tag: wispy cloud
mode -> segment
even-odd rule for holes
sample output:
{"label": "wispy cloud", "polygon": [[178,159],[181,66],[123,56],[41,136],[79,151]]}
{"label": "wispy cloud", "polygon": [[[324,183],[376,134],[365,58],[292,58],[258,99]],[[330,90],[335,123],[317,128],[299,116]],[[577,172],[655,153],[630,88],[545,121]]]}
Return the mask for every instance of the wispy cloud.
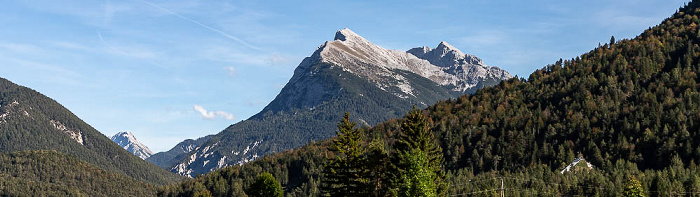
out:
{"label": "wispy cloud", "polygon": [[108,25],[112,20],[118,12],[123,12],[130,11],[132,8],[128,6],[121,4],[114,4],[109,0],[104,4],[103,19],[103,25]]}
{"label": "wispy cloud", "polygon": [[231,76],[235,76],[237,73],[236,69],[233,67],[228,66],[230,67],[226,67],[222,68],[226,71],[227,74]]}
{"label": "wispy cloud", "polygon": [[9,50],[13,52],[22,53],[38,53],[40,50],[40,48],[36,46],[29,44],[6,43],[0,43],[0,48],[3,48]]}
{"label": "wispy cloud", "polygon": [[93,50],[92,48],[78,43],[73,42],[61,41],[56,41],[51,43],[52,44],[57,47],[65,49],[75,50],[88,51]]}
{"label": "wispy cloud", "polygon": [[179,14],[173,11],[150,2],[145,0],[141,0],[141,2],[143,2],[149,5],[167,13],[169,13],[182,19],[190,22],[209,30],[217,33],[229,39],[233,40],[242,44],[252,49],[253,49],[261,51],[263,50],[259,47],[255,46],[241,39],[236,36],[230,34],[218,29],[202,23]]}
{"label": "wispy cloud", "polygon": [[288,59],[282,56],[283,55],[276,54],[272,54],[268,56],[267,57],[267,61],[269,65],[275,65],[288,62]]}
{"label": "wispy cloud", "polygon": [[196,112],[200,113],[205,119],[209,119],[212,120],[216,118],[217,116],[223,118],[227,120],[234,120],[235,118],[236,117],[227,112],[221,111],[207,111],[203,106],[199,105],[194,105],[193,108]]}

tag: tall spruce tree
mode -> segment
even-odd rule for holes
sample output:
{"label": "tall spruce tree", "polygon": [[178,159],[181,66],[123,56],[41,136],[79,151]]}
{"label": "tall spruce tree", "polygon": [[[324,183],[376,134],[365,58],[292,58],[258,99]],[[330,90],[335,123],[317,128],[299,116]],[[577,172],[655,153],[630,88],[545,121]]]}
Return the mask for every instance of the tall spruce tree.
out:
{"label": "tall spruce tree", "polygon": [[361,196],[365,197],[370,194],[371,189],[368,178],[368,172],[365,160],[362,156],[365,151],[361,145],[362,139],[362,135],[360,131],[354,127],[358,124],[349,120],[349,113],[345,113],[344,117],[338,124],[337,138],[334,139],[329,149],[334,154],[328,161],[324,169],[324,178],[322,184],[322,194],[328,196]]}
{"label": "tall spruce tree", "polygon": [[380,138],[375,138],[369,142],[366,152],[363,156],[365,159],[365,165],[368,170],[368,182],[372,196],[387,196],[388,192],[387,189],[387,185],[389,181],[389,176],[387,166],[390,161],[389,153],[385,147],[385,142]]}
{"label": "tall spruce tree", "polygon": [[[394,152],[390,166],[392,173],[390,189],[393,195],[405,196],[400,190],[409,187],[405,184],[414,184],[405,180],[413,180],[410,176],[414,176],[418,173],[426,173],[422,172],[412,171],[412,169],[428,169],[432,175],[420,175],[424,178],[429,177],[433,180],[429,187],[436,187],[433,189],[424,188],[420,191],[435,191],[436,196],[446,196],[448,184],[445,179],[445,173],[443,169],[444,160],[442,150],[431,131],[426,118],[419,109],[414,106],[413,110],[406,115],[401,126],[401,131],[396,134],[394,146]],[[421,158],[414,154],[419,153],[427,158]],[[427,162],[419,162],[424,159]],[[416,195],[420,197],[426,195]],[[423,166],[414,166],[416,165],[425,165]]]}
{"label": "tall spruce tree", "polygon": [[420,149],[411,149],[409,152],[401,153],[401,163],[406,165],[405,171],[401,175],[397,195],[400,197],[437,197],[437,186],[434,180],[436,179],[437,175],[434,169],[435,166],[431,166],[428,161],[428,155]]}

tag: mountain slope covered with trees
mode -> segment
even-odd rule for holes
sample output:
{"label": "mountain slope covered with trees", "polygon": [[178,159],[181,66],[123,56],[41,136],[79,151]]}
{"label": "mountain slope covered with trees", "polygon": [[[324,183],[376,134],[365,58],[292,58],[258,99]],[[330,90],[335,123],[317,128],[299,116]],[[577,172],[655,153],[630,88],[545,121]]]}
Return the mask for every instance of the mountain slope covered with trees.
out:
{"label": "mountain slope covered with trees", "polygon": [[80,160],[74,157],[53,151],[24,151],[0,154],[0,192],[4,196],[152,196],[156,194],[156,186],[141,181],[137,181],[132,178],[118,174],[108,172],[93,165]]}
{"label": "mountain slope covered with trees", "polygon": [[[474,94],[439,102],[424,110],[428,123],[442,150],[450,195],[490,196],[505,191],[511,196],[553,195],[618,196],[625,194],[640,194],[655,196],[690,195],[700,193],[700,179],[698,175],[700,152],[700,81],[697,75],[700,71],[700,1],[694,0],[657,26],[648,29],[634,39],[616,40],[612,37],[610,42],[574,59],[558,61],[534,72],[527,79],[511,79],[496,86],[478,91]],[[281,182],[288,196],[316,196],[321,194],[320,187],[325,177],[323,170],[329,156],[333,154],[329,149],[330,141],[322,141],[299,149],[267,157],[245,165],[223,169],[165,189],[159,194],[176,196],[196,184],[217,194],[246,191],[256,174],[269,171]],[[396,140],[405,119],[395,119],[362,131],[365,139],[359,146],[368,146],[379,141],[388,153],[396,152]],[[559,172],[568,164],[581,155],[593,166],[577,165],[567,172]]]}
{"label": "mountain slope covered with trees", "polygon": [[54,150],[60,153],[72,156],[110,172],[125,175],[141,181],[157,184],[164,184],[182,180],[185,178],[164,170],[137,157],[120,147],[104,135],[93,128],[57,102],[50,98],[29,88],[15,84],[6,79],[0,78],[0,152],[10,152],[32,150]]}

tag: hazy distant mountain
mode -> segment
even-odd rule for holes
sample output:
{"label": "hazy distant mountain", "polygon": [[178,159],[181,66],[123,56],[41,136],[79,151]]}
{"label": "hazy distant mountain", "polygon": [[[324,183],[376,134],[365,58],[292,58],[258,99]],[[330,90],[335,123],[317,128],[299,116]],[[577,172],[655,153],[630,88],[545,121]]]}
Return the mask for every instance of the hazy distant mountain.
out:
{"label": "hazy distant mountain", "polygon": [[133,154],[139,157],[140,158],[145,159],[153,155],[153,153],[149,148],[138,141],[130,131],[125,131],[127,132],[120,132],[111,137],[110,139],[117,144]]}
{"label": "hazy distant mountain", "polygon": [[311,141],[329,138],[335,134],[335,127],[344,112],[349,112],[353,118],[365,125],[373,125],[389,119],[399,117],[414,106],[423,107],[441,100],[452,98],[465,93],[471,93],[477,88],[497,83],[512,76],[500,68],[485,66],[481,60],[471,55],[466,55],[443,41],[435,50],[424,47],[422,54],[415,50],[408,52],[384,49],[372,43],[347,28],[337,32],[333,41],[328,41],[321,45],[311,56],[304,59],[295,70],[294,74],[275,99],[259,113],[249,119],[230,126],[219,134],[213,136],[199,148],[186,156],[180,156],[183,160],[170,169],[182,175],[193,176],[226,166],[245,163],[266,154],[299,147]]}
{"label": "hazy distant mountain", "polygon": [[73,156],[107,171],[125,175],[151,183],[163,184],[182,179],[183,178],[164,170],[137,157],[120,147],[105,136],[80,119],[67,109],[55,101],[31,89],[17,85],[0,77],[0,133],[4,136],[0,138],[0,152],[9,152],[31,150],[54,150],[63,154]]}

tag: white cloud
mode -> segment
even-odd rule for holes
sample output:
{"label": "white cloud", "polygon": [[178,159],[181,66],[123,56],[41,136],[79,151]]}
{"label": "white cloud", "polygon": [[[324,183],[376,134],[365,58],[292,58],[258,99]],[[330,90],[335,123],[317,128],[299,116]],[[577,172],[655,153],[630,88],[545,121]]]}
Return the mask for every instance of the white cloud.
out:
{"label": "white cloud", "polygon": [[224,67],[223,69],[225,70],[227,74],[231,76],[235,76],[237,73],[235,68],[233,67]]}
{"label": "white cloud", "polygon": [[289,60],[281,55],[277,54],[272,54],[270,55],[269,55],[267,60],[269,65],[275,65],[283,63],[285,63]]}
{"label": "white cloud", "polygon": [[208,111],[205,109],[200,105],[194,105],[193,108],[195,111],[200,113],[205,119],[209,119],[212,120],[216,118],[217,116],[223,118],[227,120],[234,120],[235,118],[236,117],[227,112],[221,111]]}
{"label": "white cloud", "polygon": [[236,118],[231,114],[223,111],[217,111],[215,112],[214,113],[214,114],[223,118],[227,120],[232,120]]}

